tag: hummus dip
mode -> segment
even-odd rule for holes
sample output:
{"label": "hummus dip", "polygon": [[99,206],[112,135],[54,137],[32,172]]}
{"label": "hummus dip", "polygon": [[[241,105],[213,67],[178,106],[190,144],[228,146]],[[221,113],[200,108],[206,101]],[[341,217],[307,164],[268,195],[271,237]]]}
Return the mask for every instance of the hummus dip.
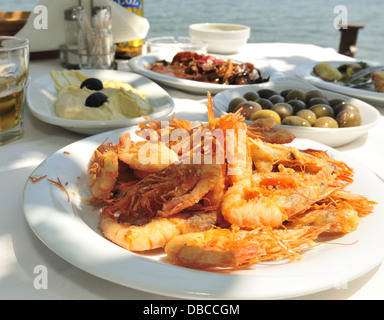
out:
{"label": "hummus dip", "polygon": [[[151,109],[150,105],[144,94],[135,89],[129,84],[114,80],[103,83],[104,88],[98,91],[91,90],[86,87],[80,88],[80,84],[70,84],[57,89],[57,99],[55,103],[55,110],[58,116],[65,119],[82,120],[117,120],[129,118],[133,118],[148,115]],[[86,99],[95,92],[103,92],[108,98],[107,102],[98,107],[89,107],[85,105]]]}

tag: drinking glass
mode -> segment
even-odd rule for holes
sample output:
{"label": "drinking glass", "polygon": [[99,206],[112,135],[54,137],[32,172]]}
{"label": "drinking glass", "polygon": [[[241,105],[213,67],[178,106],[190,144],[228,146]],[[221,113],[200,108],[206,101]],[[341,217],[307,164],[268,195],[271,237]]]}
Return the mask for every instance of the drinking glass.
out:
{"label": "drinking glass", "polygon": [[19,139],[23,136],[23,119],[25,99],[24,91],[27,83],[29,66],[29,40],[17,37],[5,36],[0,36],[0,145]]}

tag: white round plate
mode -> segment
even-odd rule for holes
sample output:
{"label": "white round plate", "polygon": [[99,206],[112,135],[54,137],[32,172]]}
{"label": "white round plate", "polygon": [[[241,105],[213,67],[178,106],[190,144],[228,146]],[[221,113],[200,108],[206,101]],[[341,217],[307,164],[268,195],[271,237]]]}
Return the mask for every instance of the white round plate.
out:
{"label": "white round plate", "polygon": [[[162,251],[140,254],[130,252],[105,239],[98,227],[99,219],[98,212],[81,198],[89,197],[87,168],[89,159],[95,148],[108,138],[112,142],[117,142],[120,135],[126,132],[134,133],[135,127],[127,130],[117,130],[84,139],[64,147],[45,160],[31,175],[36,178],[47,174],[47,178],[35,183],[27,181],[24,192],[24,210],[26,219],[34,232],[52,251],[73,265],[93,275],[125,286],[152,293],[181,298],[200,299],[281,299],[306,295],[344,285],[370,271],[383,261],[383,251],[376,248],[384,241],[384,231],[383,207],[381,203],[376,206],[374,212],[363,219],[355,232],[321,244],[304,253],[301,261],[291,263],[287,260],[260,263],[241,270],[225,273],[218,273],[195,270],[172,265]],[[337,151],[312,141],[297,139],[293,145],[300,148],[325,149],[338,160],[344,161],[356,170],[355,181],[347,188],[356,193],[367,196],[370,200],[377,201],[382,200],[383,181],[373,172],[356,161],[346,157]],[[69,202],[65,192],[46,179],[57,181],[58,177],[70,196]]]}
{"label": "white round plate", "polygon": [[[55,111],[54,104],[57,98],[57,94],[54,83],[50,75],[46,75],[32,81],[27,88],[26,100],[33,115],[37,118],[47,123],[63,127],[71,131],[83,134],[90,135],[135,125],[146,120],[141,117],[119,120],[96,121],[78,120],[65,119],[58,117]],[[174,102],[167,92],[154,82],[137,74],[112,70],[79,70],[85,75],[98,78],[104,82],[110,80],[117,80],[131,84],[132,86],[146,94],[152,109],[149,115],[151,119],[160,119],[169,115],[174,110]]]}
{"label": "white round plate", "polygon": [[[356,139],[367,132],[373,127],[379,123],[380,119],[380,113],[373,107],[367,103],[360,100],[343,95],[328,91],[323,91],[326,95],[328,99],[338,98],[342,98],[359,108],[362,119],[362,125],[357,127],[330,129],[326,128],[302,127],[279,125],[277,127],[285,128],[294,134],[298,138],[304,138],[313,140],[332,147],[338,147],[349,143]],[[218,115],[227,114],[229,103],[233,98],[243,96],[247,91],[257,90],[264,88],[269,88],[280,92],[286,89],[299,89],[304,91],[308,91],[317,88],[300,79],[292,78],[280,78],[269,82],[255,85],[245,88],[239,88],[223,91],[216,95],[213,100],[214,109]]]}
{"label": "white round plate", "polygon": [[[324,89],[350,96],[366,101],[370,103],[384,103],[384,93],[377,92],[372,89],[372,90],[348,87],[342,84],[342,82],[329,82],[322,79],[316,75],[313,71],[314,66],[319,62],[314,62],[299,66],[296,71],[298,76],[318,87]],[[355,61],[328,61],[332,66],[337,67],[345,63],[352,63]]]}
{"label": "white round plate", "polygon": [[[151,79],[161,84],[169,86],[176,89],[198,94],[202,94],[206,95],[208,91],[213,94],[215,94],[223,90],[235,87],[240,87],[243,85],[230,85],[216,84],[197,81],[173,77],[154,72],[150,70],[150,66],[155,62],[162,60],[170,61],[173,59],[174,53],[169,54],[163,53],[159,53],[157,54],[151,54],[139,56],[131,59],[128,64],[131,69],[135,72]],[[270,76],[271,78],[278,74],[275,69],[268,67],[259,67],[255,65],[256,68],[260,70],[262,76],[266,77]],[[217,58],[224,59],[229,59],[224,57],[215,55]],[[231,60],[237,63],[241,61]]]}

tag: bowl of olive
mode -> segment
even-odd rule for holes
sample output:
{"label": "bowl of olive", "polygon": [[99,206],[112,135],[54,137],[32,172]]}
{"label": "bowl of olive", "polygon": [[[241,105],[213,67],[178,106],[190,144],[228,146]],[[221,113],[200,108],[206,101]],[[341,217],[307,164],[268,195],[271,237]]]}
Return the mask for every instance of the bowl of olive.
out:
{"label": "bowl of olive", "polygon": [[378,123],[380,118],[380,113],[373,107],[367,103],[351,97],[319,89],[303,81],[293,78],[279,78],[266,83],[225,90],[216,95],[213,100],[214,110],[217,115],[222,115],[231,112],[240,112],[248,123],[261,118],[270,117],[274,119],[277,127],[282,127],[290,131],[298,138],[310,139],[332,147],[338,147],[349,143],[361,136]]}

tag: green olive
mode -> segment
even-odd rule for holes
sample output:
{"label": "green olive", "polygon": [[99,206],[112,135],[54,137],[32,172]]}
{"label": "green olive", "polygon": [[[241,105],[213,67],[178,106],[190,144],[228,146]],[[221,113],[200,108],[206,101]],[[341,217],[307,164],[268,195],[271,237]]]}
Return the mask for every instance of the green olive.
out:
{"label": "green olive", "polygon": [[315,89],[308,91],[305,95],[305,100],[307,103],[313,98],[317,97],[325,99],[327,99],[327,98],[323,92],[319,90]]}
{"label": "green olive", "polygon": [[339,126],[337,122],[334,118],[326,116],[319,118],[314,122],[313,127],[328,128],[338,128]]}
{"label": "green olive", "polygon": [[345,103],[346,104],[342,104],[344,103],[340,104],[335,107],[334,106],[334,111],[336,116],[341,112],[345,110],[352,110],[359,113],[359,109],[355,106],[351,104]]}
{"label": "green olive", "polygon": [[318,104],[310,107],[309,110],[310,110],[315,113],[317,118],[325,117],[326,116],[330,117],[334,117],[334,112],[333,108],[326,104]]}
{"label": "green olive", "polygon": [[278,95],[274,95],[269,98],[270,101],[274,104],[278,103],[283,102],[285,101],[284,97],[279,94]]}
{"label": "green olive", "polygon": [[304,109],[299,111],[296,114],[296,116],[302,117],[302,118],[307,120],[312,126],[317,119],[315,113],[308,109]]}
{"label": "green olive", "polygon": [[307,108],[306,103],[302,102],[304,101],[298,100],[291,100],[286,103],[290,104],[293,107],[294,111],[294,113],[296,113],[301,110]]}
{"label": "green olive", "polygon": [[269,99],[270,97],[274,95],[278,95],[279,93],[276,91],[272,89],[261,89],[257,91],[257,92],[261,98]]}
{"label": "green olive", "polygon": [[278,113],[280,117],[280,118],[282,121],[285,117],[293,115],[294,111],[293,107],[289,104],[288,103],[280,102],[281,103],[277,103],[270,109]]}
{"label": "green olive", "polygon": [[261,98],[256,101],[256,102],[260,104],[261,105],[263,109],[271,109],[273,105],[273,103],[267,99],[265,98]]}
{"label": "green olive", "polygon": [[345,127],[351,127],[360,126],[362,122],[362,121],[360,113],[355,111],[355,110],[346,109],[338,113],[336,117],[336,120],[340,127],[344,128]]}
{"label": "green olive", "polygon": [[255,101],[260,98],[259,94],[255,91],[248,91],[250,92],[246,92],[243,96],[243,98],[247,100],[248,101]]}
{"label": "green olive", "polygon": [[305,94],[303,91],[297,89],[293,89],[288,93],[286,97],[286,101],[295,100],[300,100],[304,102],[306,101]]}
{"label": "green olive", "polygon": [[283,125],[294,126],[307,127],[311,127],[311,125],[307,120],[297,116],[289,116],[285,118],[284,118],[282,122]]}
{"label": "green olive", "polygon": [[270,110],[264,109],[266,110],[261,110],[254,113],[251,118],[250,120],[253,121],[263,118],[272,118],[275,120],[276,124],[281,124],[281,120],[279,114],[276,112],[272,110]]}
{"label": "green olive", "polygon": [[232,99],[229,104],[228,108],[228,112],[234,112],[234,111],[239,104],[246,101],[247,100],[241,97],[237,97],[233,99]]}
{"label": "green olive", "polygon": [[329,104],[328,100],[320,97],[315,97],[311,99],[307,102],[308,107],[310,107],[314,105],[320,104],[324,104],[329,105]]}
{"label": "green olive", "polygon": [[251,101],[246,101],[239,104],[234,111],[235,112],[241,109],[240,113],[243,115],[246,120],[249,120],[254,112],[261,110],[262,110],[262,107],[257,102]]}

